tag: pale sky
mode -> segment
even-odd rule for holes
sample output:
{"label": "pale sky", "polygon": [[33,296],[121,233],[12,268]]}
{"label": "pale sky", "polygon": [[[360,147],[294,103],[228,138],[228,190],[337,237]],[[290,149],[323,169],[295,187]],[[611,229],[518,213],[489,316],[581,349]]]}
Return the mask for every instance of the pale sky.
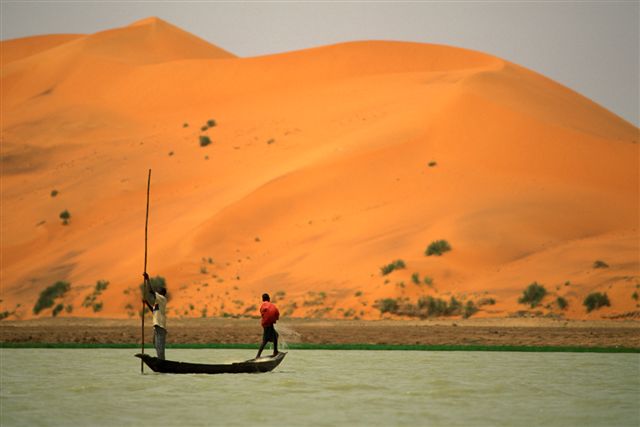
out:
{"label": "pale sky", "polygon": [[623,1],[321,1],[61,1],[0,0],[1,27],[0,36],[3,40],[39,34],[64,33],[90,33],[122,26],[149,16],[156,16],[240,56],[262,55],[354,40],[395,40],[443,44],[471,49],[495,55],[543,74],[595,101],[637,126],[640,122],[640,0]]}

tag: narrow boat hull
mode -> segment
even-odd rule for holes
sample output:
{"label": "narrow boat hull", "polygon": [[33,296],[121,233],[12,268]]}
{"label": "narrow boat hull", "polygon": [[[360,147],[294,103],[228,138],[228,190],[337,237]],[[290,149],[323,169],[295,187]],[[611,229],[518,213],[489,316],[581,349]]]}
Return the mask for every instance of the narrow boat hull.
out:
{"label": "narrow boat hull", "polygon": [[147,354],[136,354],[135,357],[141,358],[146,365],[155,372],[163,373],[184,374],[211,374],[234,373],[258,373],[269,372],[279,365],[286,355],[286,352],[280,352],[275,356],[263,357],[246,361],[227,364],[203,364],[164,360],[153,357]]}

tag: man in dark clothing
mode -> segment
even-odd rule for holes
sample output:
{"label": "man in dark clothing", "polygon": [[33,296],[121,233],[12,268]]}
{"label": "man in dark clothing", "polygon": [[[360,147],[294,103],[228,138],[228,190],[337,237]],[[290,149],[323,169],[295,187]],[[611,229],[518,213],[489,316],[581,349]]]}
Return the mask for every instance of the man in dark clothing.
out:
{"label": "man in dark clothing", "polygon": [[261,324],[263,328],[263,340],[256,357],[259,358],[267,342],[273,342],[274,346],[274,351],[273,356],[278,355],[278,349],[277,345],[278,341],[278,334],[273,326],[279,318],[279,312],[276,306],[270,302],[270,296],[266,293],[261,296],[263,302],[260,308],[260,312],[262,317]]}

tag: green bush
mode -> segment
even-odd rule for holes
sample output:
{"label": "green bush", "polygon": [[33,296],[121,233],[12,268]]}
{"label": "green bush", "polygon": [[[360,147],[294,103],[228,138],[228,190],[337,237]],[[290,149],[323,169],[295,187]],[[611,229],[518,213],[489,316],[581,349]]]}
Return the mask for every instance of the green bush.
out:
{"label": "green bush", "polygon": [[427,276],[426,275],[423,279],[424,284],[428,286],[432,286],[433,284],[433,279],[431,277]]}
{"label": "green bush", "polygon": [[442,254],[451,250],[450,244],[445,240],[438,240],[432,242],[425,251],[425,255],[430,256],[434,255],[437,256],[441,256]]}
{"label": "green bush", "polygon": [[638,301],[640,297],[639,296],[638,292],[637,291],[634,291],[633,295],[632,293],[632,299],[635,299],[633,300]]}
{"label": "green bush", "polygon": [[103,291],[107,289],[109,282],[104,280],[98,280],[92,293],[86,296],[82,304],[83,307],[90,307],[95,305],[97,299]]}
{"label": "green bush", "polygon": [[565,310],[568,306],[568,304],[567,300],[563,297],[557,297],[556,302],[558,306],[561,310]]}
{"label": "green bush", "polygon": [[477,303],[478,306],[491,305],[495,305],[496,302],[494,298],[481,298]]}
{"label": "green bush", "polygon": [[386,298],[381,300],[376,301],[376,306],[380,311],[382,313],[397,313],[399,306],[398,301],[395,299],[390,298]]}
{"label": "green bush", "polygon": [[414,284],[419,285],[420,285],[421,282],[420,281],[419,273],[416,272],[412,274],[411,278]]}
{"label": "green bush", "polygon": [[[158,291],[159,289],[163,288],[167,290],[166,297],[168,301],[170,297],[167,286],[165,278],[161,276],[157,276],[153,277],[150,277],[150,283],[152,295],[147,295],[151,302],[154,300],[150,298],[155,298],[154,292]],[[142,295],[145,295],[144,290],[144,282],[138,285]]]}
{"label": "green bush", "polygon": [[59,192],[58,191],[54,189],[54,190],[51,191],[50,195],[51,197],[55,197],[57,196]]}
{"label": "green bush", "polygon": [[606,293],[595,292],[588,295],[583,302],[583,305],[587,308],[587,312],[592,312],[590,311],[596,310],[604,306],[610,306],[610,302]]}
{"label": "green bush", "polygon": [[69,214],[68,210],[65,210],[59,214],[60,219],[62,219],[63,223],[63,225],[68,225],[70,217],[71,217],[70,212]]}
{"label": "green bush", "polygon": [[44,289],[41,293],[38,300],[35,305],[33,309],[34,314],[37,314],[41,311],[47,308],[53,307],[55,299],[63,296],[70,288],[70,283],[62,281],[59,281],[54,284]]}
{"label": "green bush", "polygon": [[58,304],[52,311],[52,316],[55,317],[64,309],[64,305],[62,304]]}
{"label": "green bush", "polygon": [[211,140],[208,136],[204,135],[200,135],[199,138],[199,143],[201,147],[204,147],[210,144],[211,144]]}
{"label": "green bush", "polygon": [[109,282],[104,280],[99,280],[98,282],[97,280],[95,287],[95,291],[96,293],[100,293],[105,290],[106,290],[109,284]]}
{"label": "green bush", "polygon": [[310,306],[323,305],[325,301],[326,297],[326,293],[321,291],[321,292],[316,293],[316,292],[311,291],[307,293],[310,299],[303,302],[304,307],[305,306]]}
{"label": "green bush", "polygon": [[607,263],[601,260],[596,260],[593,264],[593,268],[595,269],[604,268],[608,268],[609,266]]}
{"label": "green bush", "polygon": [[463,318],[465,318],[465,319],[470,317],[478,311],[478,308],[474,305],[473,301],[469,300],[464,307],[463,314]]}
{"label": "green bush", "polygon": [[215,127],[216,125],[216,121],[212,119],[209,119],[207,122],[207,126],[210,127]]}
{"label": "green bush", "polygon": [[449,303],[445,300],[428,296],[426,297],[421,297],[418,301],[417,306],[419,317],[427,317],[448,316],[461,314],[462,305],[455,297],[451,297]]}
{"label": "green bush", "polygon": [[539,285],[536,281],[527,287],[523,293],[523,296],[518,299],[518,302],[522,304],[529,304],[531,308],[536,307],[543,299],[547,292],[543,285]]}
{"label": "green bush", "polygon": [[400,259],[382,267],[381,268],[381,272],[383,276],[389,274],[395,270],[399,269],[403,269],[407,267],[406,266],[403,260]]}

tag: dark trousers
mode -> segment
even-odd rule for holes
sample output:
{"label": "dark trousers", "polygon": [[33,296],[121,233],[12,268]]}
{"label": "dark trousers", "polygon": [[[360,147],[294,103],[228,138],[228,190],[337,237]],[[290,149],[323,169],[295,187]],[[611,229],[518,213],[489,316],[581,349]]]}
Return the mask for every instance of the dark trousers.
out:
{"label": "dark trousers", "polygon": [[159,326],[155,325],[154,328],[154,344],[157,354],[158,359],[165,359],[165,347],[166,337],[167,331],[163,328]]}

